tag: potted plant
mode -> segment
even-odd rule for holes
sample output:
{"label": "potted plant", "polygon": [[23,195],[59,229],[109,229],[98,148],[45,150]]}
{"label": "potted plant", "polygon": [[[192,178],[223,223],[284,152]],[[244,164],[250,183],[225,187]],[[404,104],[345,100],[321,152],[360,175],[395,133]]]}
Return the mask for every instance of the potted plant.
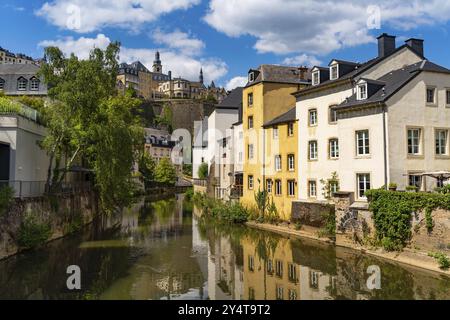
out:
{"label": "potted plant", "polygon": [[407,186],[406,189],[406,191],[411,192],[417,192],[419,188],[416,186]]}
{"label": "potted plant", "polygon": [[395,183],[390,183],[388,187],[390,191],[396,191],[397,189],[397,184]]}

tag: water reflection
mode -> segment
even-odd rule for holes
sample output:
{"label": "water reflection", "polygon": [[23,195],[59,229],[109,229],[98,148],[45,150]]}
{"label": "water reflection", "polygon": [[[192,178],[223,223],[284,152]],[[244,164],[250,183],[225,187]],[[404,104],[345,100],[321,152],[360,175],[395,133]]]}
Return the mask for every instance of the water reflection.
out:
{"label": "water reflection", "polygon": [[[293,300],[330,299],[450,299],[450,280],[427,272],[393,264],[352,251],[306,240],[296,240],[240,226],[218,225],[205,219],[195,217],[193,206],[180,195],[175,198],[156,202],[142,201],[121,214],[99,222],[78,236],[54,242],[44,249],[23,254],[0,262],[0,298],[5,299],[230,299],[274,299]],[[66,289],[66,267],[73,264],[80,265],[82,272],[82,290],[73,292]],[[367,286],[368,266],[379,265],[381,272],[381,290],[370,290]]]}

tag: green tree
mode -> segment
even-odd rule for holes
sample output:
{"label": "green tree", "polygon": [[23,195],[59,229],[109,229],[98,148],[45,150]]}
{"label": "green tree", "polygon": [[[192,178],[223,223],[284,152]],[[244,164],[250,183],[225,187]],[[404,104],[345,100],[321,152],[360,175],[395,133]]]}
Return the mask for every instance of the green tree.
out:
{"label": "green tree", "polygon": [[131,200],[133,186],[131,174],[132,165],[139,159],[139,150],[143,149],[144,134],[131,110],[141,103],[128,94],[117,96],[116,81],[118,66],[119,43],[111,43],[106,50],[94,49],[87,60],[80,60],[73,54],[68,58],[56,47],[45,48],[45,61],[41,67],[40,74],[49,88],[50,103],[42,110],[44,120],[48,129],[48,134],[42,144],[50,158],[47,177],[47,189],[51,191],[59,186],[74,163],[82,163],[94,171],[95,182],[103,209],[107,211],[129,204]]}
{"label": "green tree", "polygon": [[146,190],[152,182],[155,181],[155,177],[156,163],[154,160],[148,153],[144,152],[140,160],[139,165],[139,171],[142,175],[143,180]]}
{"label": "green tree", "polygon": [[164,105],[161,115],[157,116],[154,120],[155,125],[160,126],[166,127],[170,134],[171,133],[173,132],[173,113],[169,105]]}
{"label": "green tree", "polygon": [[162,158],[157,165],[155,171],[155,181],[162,184],[169,185],[175,185],[177,178],[176,168],[174,166],[170,161],[168,158]]}
{"label": "green tree", "polygon": [[208,175],[208,164],[206,163],[202,163],[199,167],[197,173],[200,179],[207,179]]}

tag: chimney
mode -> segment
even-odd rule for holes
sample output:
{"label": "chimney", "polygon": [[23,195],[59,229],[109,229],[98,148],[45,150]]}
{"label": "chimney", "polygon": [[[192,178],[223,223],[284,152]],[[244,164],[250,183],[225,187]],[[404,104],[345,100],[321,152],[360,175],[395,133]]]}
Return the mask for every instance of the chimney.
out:
{"label": "chimney", "polygon": [[304,66],[301,66],[297,69],[299,69],[299,76],[301,80],[307,80],[308,67]]}
{"label": "chimney", "polygon": [[172,73],[170,70],[168,73],[169,80],[172,80]]}
{"label": "chimney", "polygon": [[396,37],[384,33],[378,37],[378,57],[381,58],[386,56],[395,51],[396,47],[396,43],[395,41]]}
{"label": "chimney", "polygon": [[422,56],[424,55],[424,47],[423,45],[424,41],[425,40],[412,38],[405,41],[405,43],[415,51],[418,53]]}

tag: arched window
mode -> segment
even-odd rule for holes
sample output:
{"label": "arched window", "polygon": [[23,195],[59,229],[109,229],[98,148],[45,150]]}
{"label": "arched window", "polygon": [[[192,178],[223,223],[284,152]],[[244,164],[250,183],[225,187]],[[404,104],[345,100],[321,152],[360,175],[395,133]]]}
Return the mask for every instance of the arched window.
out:
{"label": "arched window", "polygon": [[0,79],[0,90],[4,90],[5,84],[5,80],[1,78]]}
{"label": "arched window", "polygon": [[18,91],[25,91],[27,90],[27,86],[28,82],[25,78],[21,77],[18,80],[17,87]]}
{"label": "arched window", "polygon": [[30,90],[33,91],[39,91],[40,80],[38,78],[34,77],[30,80]]}

